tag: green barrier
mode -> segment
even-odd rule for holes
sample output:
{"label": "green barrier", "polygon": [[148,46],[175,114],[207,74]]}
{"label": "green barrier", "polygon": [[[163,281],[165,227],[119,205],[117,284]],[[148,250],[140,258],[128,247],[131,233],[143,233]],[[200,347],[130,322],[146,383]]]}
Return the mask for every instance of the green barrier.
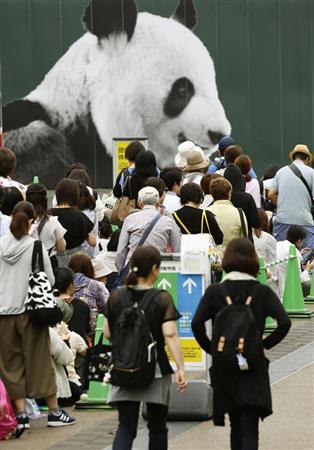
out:
{"label": "green barrier", "polygon": [[311,282],[311,286],[309,295],[305,298],[305,303],[313,303],[314,301],[314,271],[312,274]]}
{"label": "green barrier", "polygon": [[304,307],[304,300],[300,276],[300,272],[299,263],[298,259],[296,255],[296,248],[294,245],[290,245],[289,254],[290,258],[288,262],[288,267],[285,280],[285,284],[283,298],[283,304],[289,316],[293,318],[310,318],[313,313]]}
{"label": "green barrier", "polygon": [[[107,400],[109,385],[105,385],[99,381],[90,381],[89,386],[87,397],[75,403],[75,408],[80,409],[113,409],[107,404]],[[98,343],[98,341],[101,336],[103,332],[104,318],[104,314],[99,314],[97,320],[96,327],[96,331],[94,340],[94,344]],[[109,341],[103,336],[103,344],[109,344]]]}
{"label": "green barrier", "polygon": [[[262,284],[268,285],[267,284],[267,277],[266,272],[265,261],[263,257],[259,257],[259,272],[257,278],[258,281]],[[276,328],[276,324],[274,320],[270,317],[267,317],[265,327],[265,333],[268,333],[272,331]]]}

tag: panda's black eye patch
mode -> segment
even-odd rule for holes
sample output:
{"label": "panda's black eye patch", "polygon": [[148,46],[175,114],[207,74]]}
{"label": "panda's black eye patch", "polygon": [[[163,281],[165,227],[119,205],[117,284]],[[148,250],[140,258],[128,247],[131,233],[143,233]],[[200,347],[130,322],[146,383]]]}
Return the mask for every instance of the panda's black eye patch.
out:
{"label": "panda's black eye patch", "polygon": [[165,102],[164,107],[164,111],[167,116],[171,117],[175,117],[179,115],[185,108],[195,93],[194,87],[192,83],[189,79],[185,78],[181,78],[176,80],[172,87],[170,92]]}

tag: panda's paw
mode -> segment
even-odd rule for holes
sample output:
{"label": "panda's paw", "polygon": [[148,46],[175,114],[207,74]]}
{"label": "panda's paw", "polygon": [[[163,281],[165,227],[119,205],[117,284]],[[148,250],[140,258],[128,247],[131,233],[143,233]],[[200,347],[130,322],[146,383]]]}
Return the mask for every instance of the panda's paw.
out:
{"label": "panda's paw", "polygon": [[73,162],[73,157],[68,145],[66,138],[60,132],[41,121],[36,121],[24,127],[4,133],[4,145],[14,151],[17,157],[17,166],[14,177],[25,184],[30,183],[34,175],[39,176],[41,182],[53,185],[57,183],[64,173],[64,167]]}

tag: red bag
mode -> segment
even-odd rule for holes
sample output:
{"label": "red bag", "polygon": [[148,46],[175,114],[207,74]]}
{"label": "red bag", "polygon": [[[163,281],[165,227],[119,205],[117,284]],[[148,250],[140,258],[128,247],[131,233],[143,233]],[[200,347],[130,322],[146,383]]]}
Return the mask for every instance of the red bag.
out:
{"label": "red bag", "polygon": [[4,384],[0,378],[0,440],[9,439],[15,431],[17,426],[17,420],[14,413],[7,391]]}

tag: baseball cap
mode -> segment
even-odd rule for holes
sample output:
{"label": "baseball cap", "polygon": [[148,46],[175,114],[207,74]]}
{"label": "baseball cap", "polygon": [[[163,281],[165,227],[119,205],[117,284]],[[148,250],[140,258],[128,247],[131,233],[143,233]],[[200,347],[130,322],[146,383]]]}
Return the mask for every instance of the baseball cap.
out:
{"label": "baseball cap", "polygon": [[225,136],[221,139],[220,139],[218,147],[219,151],[223,157],[224,151],[229,146],[237,144],[236,143],[236,142],[232,136]]}
{"label": "baseball cap", "polygon": [[142,201],[149,198],[150,199],[156,199],[156,201],[158,201],[160,197],[158,191],[153,187],[148,186],[143,188],[138,192],[138,201]]}

